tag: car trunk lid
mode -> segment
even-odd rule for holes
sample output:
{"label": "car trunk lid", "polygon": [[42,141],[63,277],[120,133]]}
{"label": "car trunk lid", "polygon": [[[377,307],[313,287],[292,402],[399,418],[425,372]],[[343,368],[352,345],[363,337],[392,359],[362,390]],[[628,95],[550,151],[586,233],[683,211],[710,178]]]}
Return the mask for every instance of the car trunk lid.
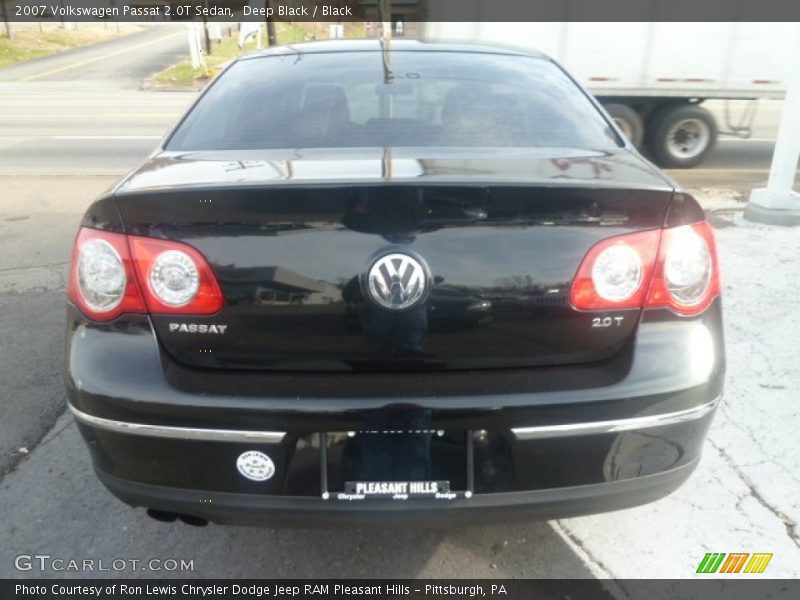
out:
{"label": "car trunk lid", "polygon": [[[569,306],[569,289],[576,270],[589,248],[603,238],[661,226],[673,188],[648,165],[630,153],[608,154],[577,152],[451,156],[414,157],[408,150],[391,153],[378,149],[353,156],[304,156],[278,160],[268,153],[218,156],[207,153],[158,156],[122,184],[115,196],[129,234],[176,240],[197,248],[208,260],[226,299],[222,312],[211,316],[153,316],[154,327],[165,352],[186,365],[213,368],[334,371],[472,369],[564,364],[600,360],[619,350],[634,334],[640,310],[581,312]],[[376,260],[393,253],[410,257],[425,270],[426,289],[414,305],[397,310],[381,304],[367,277]],[[387,266],[403,270],[402,260]]]}

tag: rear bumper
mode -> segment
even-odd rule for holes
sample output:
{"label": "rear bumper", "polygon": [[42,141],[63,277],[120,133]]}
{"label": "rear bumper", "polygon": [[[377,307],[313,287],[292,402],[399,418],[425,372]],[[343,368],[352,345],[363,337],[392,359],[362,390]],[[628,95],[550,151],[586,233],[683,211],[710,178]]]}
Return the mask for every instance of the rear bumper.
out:
{"label": "rear bumper", "polygon": [[[656,313],[645,315],[630,346],[612,360],[589,365],[521,370],[414,374],[316,374],[212,372],[181,367],[160,350],[147,317],[129,316],[105,325],[88,322],[70,308],[66,379],[71,404],[101,481],[128,504],[197,516],[222,523],[327,525],[395,521],[471,522],[559,517],[624,508],[657,499],[675,489],[695,468],[723,386],[724,350],[719,302],[697,319],[676,319]],[[436,462],[459,474],[432,478],[450,480],[456,497],[446,500],[411,498],[402,502],[383,499],[351,501],[336,499],[352,469],[353,454],[372,452],[370,444],[354,444],[347,432],[397,431],[448,431],[471,447],[465,455],[454,441]],[[263,482],[248,481],[236,470],[238,456],[252,449],[267,454],[275,463],[275,476]],[[386,457],[360,461],[380,466]],[[401,479],[388,474],[371,480]]]}
{"label": "rear bumper", "polygon": [[98,471],[99,480],[116,496],[131,506],[155,507],[159,510],[195,516],[220,524],[269,526],[274,525],[315,528],[376,526],[387,528],[409,525],[444,527],[467,523],[471,524],[506,523],[530,519],[543,520],[583,515],[632,507],[656,500],[674,491],[688,478],[698,463],[697,459],[680,467],[656,474],[621,481],[543,490],[476,495],[469,499],[461,498],[445,503],[435,500],[415,500],[400,504],[382,500],[362,503],[350,503],[316,497],[259,496],[250,494],[214,493],[207,502],[198,502],[199,492],[175,487],[156,486],[123,480]]}

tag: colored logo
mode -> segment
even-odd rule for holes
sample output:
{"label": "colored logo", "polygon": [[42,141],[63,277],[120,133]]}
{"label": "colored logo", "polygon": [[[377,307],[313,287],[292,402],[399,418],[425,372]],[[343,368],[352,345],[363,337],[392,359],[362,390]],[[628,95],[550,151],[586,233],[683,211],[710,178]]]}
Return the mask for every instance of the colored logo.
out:
{"label": "colored logo", "polygon": [[707,574],[719,573],[732,574],[747,573],[754,574],[763,573],[773,556],[773,553],[706,553],[697,568],[696,573]]}

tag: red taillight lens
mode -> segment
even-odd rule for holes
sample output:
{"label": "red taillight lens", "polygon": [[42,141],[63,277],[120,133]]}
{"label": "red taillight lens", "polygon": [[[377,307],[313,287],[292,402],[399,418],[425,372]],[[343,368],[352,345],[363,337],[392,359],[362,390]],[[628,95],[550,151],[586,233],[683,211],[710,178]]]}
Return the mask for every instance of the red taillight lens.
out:
{"label": "red taillight lens", "polygon": [[695,315],[704,311],[720,293],[719,268],[713,232],[708,222],[701,222],[689,225],[665,229],[653,279],[645,307],[665,307],[681,315]]}
{"label": "red taillight lens", "polygon": [[169,241],[119,234],[84,228],[79,232],[74,247],[68,289],[68,297],[88,318],[100,321],[108,321],[124,313],[205,315],[217,313],[223,306],[223,295],[207,262],[197,250],[185,244]]}
{"label": "red taillight lens", "polygon": [[582,262],[571,287],[570,300],[573,307],[580,310],[609,310],[631,308],[667,308],[680,315],[695,315],[704,311],[720,292],[718,264],[713,232],[707,221],[693,224],[662,230],[644,231],[603,240],[591,248]]}
{"label": "red taillight lens", "polygon": [[652,275],[652,270],[657,255],[661,230],[651,230],[614,237],[601,241],[591,248],[583,260],[571,287],[570,300],[573,307],[582,310],[603,310],[641,307]]}
{"label": "red taillight lens", "polygon": [[99,321],[108,321],[124,313],[145,313],[146,309],[137,285],[129,250],[125,235],[90,229],[81,229],[74,243],[68,283],[68,297],[87,317]]}
{"label": "red taillight lens", "polygon": [[185,244],[136,236],[128,236],[137,276],[149,311],[155,314],[183,314],[202,315],[213,314],[222,309],[223,297],[212,271],[204,257],[195,249]]}

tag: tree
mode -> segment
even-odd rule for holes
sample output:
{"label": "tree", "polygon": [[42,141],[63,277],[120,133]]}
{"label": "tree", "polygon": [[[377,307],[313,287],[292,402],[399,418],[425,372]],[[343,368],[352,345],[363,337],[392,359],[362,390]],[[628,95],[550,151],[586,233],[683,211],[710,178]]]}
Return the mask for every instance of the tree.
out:
{"label": "tree", "polygon": [[6,3],[7,0],[0,0],[0,8],[2,8],[2,13],[4,24],[5,34],[8,39],[11,39],[11,33],[8,18]]}

